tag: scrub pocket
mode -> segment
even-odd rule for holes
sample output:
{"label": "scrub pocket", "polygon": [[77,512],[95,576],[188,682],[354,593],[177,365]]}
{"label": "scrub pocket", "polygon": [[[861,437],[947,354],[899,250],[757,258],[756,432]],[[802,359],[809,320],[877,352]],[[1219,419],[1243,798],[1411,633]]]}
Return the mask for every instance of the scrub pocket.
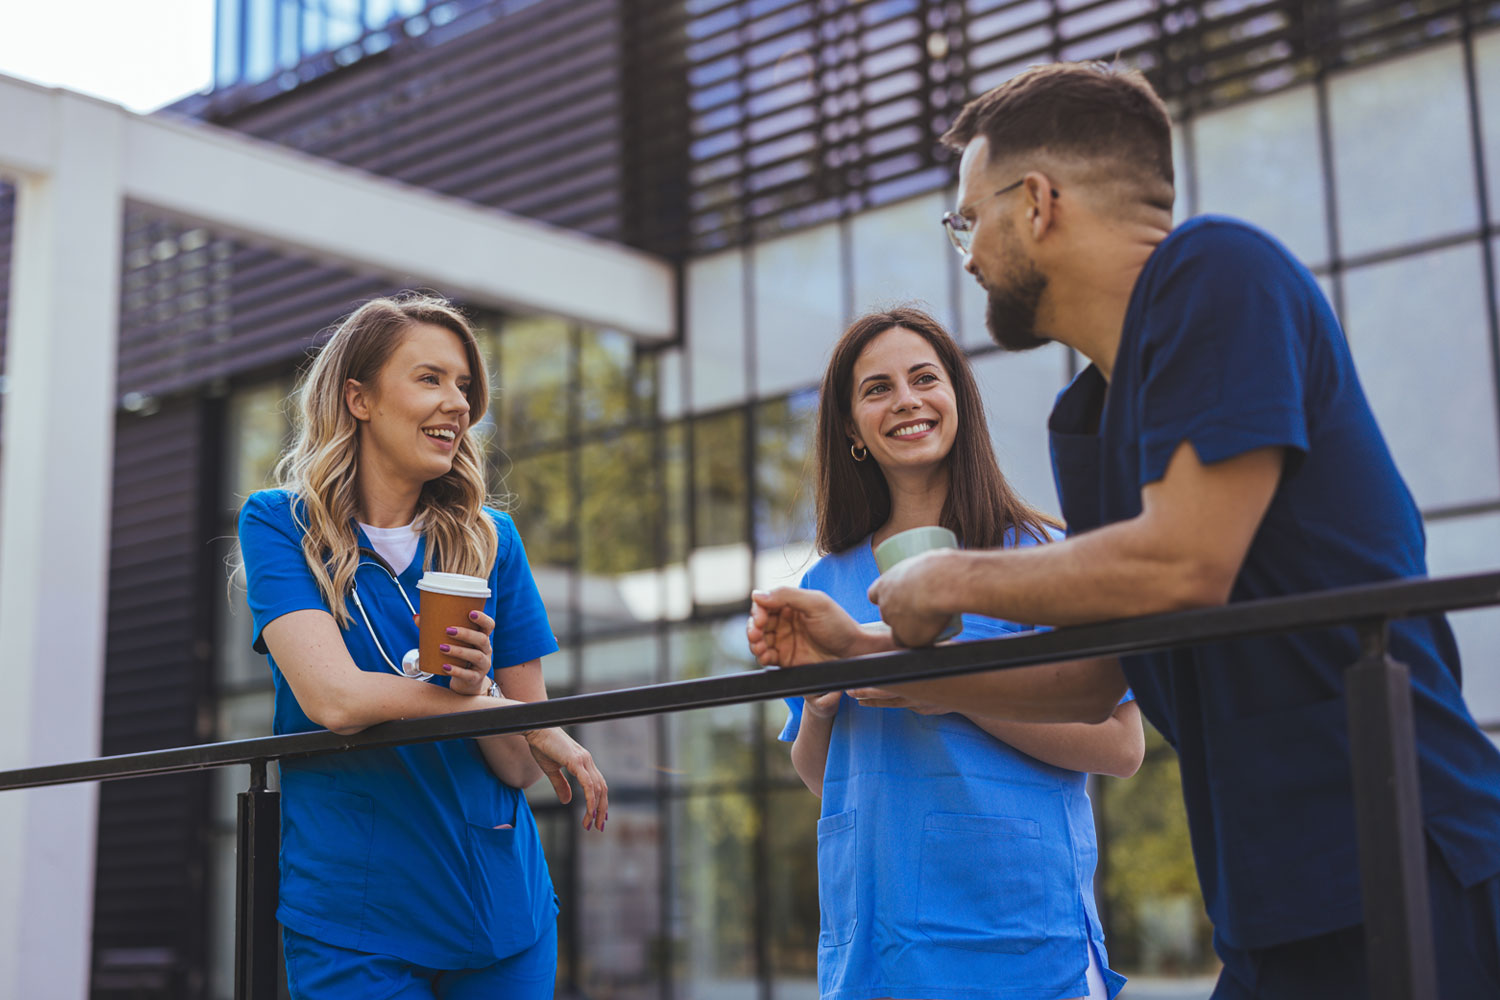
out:
{"label": "scrub pocket", "polygon": [[301,913],[316,914],[323,921],[357,929],[363,927],[368,864],[373,836],[373,802],[367,795],[335,790],[323,782],[297,775],[288,780],[289,771],[283,774],[285,812],[280,895],[283,902]]}
{"label": "scrub pocket", "polygon": [[470,865],[470,886],[476,914],[480,922],[479,940],[495,959],[508,957],[531,947],[541,936],[544,921],[550,920],[555,913],[555,897],[537,833],[528,811],[518,806],[515,812],[515,827],[495,828],[488,825],[469,824],[467,831]]}
{"label": "scrub pocket", "polygon": [[1042,837],[1040,824],[1033,819],[936,813],[926,816],[922,836],[917,907],[918,927],[927,938],[940,945],[981,951],[1020,954],[1039,946],[1049,936],[1048,887],[1053,868],[1068,861],[1051,857]]}
{"label": "scrub pocket", "polygon": [[817,824],[820,919],[819,948],[842,946],[852,940],[857,922],[857,861],[856,812],[852,810],[820,819]]}

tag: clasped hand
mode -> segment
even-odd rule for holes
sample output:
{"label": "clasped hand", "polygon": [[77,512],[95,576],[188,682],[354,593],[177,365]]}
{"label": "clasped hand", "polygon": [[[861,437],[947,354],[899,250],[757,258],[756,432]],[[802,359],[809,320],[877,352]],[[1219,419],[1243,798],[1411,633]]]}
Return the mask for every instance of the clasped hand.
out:
{"label": "clasped hand", "polygon": [[[877,625],[861,626],[824,592],[787,587],[754,592],[746,633],[750,648],[762,667],[794,667],[891,649],[898,645],[929,645],[945,625],[952,612],[933,612],[908,599],[913,589],[924,587],[923,574],[938,572],[938,564],[924,556],[901,563],[870,588],[870,599],[879,605],[887,628]],[[944,714],[952,709],[913,699],[893,689],[865,687],[843,692],[869,707],[906,708],[921,714]],[[836,714],[841,691],[806,697],[805,709],[823,718]],[[909,567],[917,572],[897,576]]]}

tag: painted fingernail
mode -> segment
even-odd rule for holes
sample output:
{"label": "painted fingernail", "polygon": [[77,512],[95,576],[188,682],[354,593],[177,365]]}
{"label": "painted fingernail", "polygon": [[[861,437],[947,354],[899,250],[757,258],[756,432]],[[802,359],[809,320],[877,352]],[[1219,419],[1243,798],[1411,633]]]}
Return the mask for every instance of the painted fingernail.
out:
{"label": "painted fingernail", "polygon": [[445,672],[451,673],[453,669],[452,665],[447,664],[443,664],[443,668]]}
{"label": "painted fingernail", "polygon": [[450,651],[450,647],[446,644],[440,644],[439,648],[441,652],[446,652]]}
{"label": "painted fingernail", "polygon": [[456,636],[457,632],[456,627],[448,627],[445,633],[451,636]]}
{"label": "painted fingernail", "polygon": [[469,614],[469,620],[478,622],[479,614],[477,611],[471,611]]}

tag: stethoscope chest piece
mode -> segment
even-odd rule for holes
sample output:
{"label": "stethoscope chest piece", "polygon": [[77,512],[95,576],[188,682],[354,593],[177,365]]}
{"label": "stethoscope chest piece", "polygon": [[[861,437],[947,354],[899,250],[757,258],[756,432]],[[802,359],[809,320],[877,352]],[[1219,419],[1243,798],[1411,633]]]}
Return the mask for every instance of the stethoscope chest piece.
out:
{"label": "stethoscope chest piece", "polygon": [[402,658],[401,665],[401,673],[410,678],[425,680],[432,676],[421,669],[419,662],[419,649],[414,648],[407,651]]}

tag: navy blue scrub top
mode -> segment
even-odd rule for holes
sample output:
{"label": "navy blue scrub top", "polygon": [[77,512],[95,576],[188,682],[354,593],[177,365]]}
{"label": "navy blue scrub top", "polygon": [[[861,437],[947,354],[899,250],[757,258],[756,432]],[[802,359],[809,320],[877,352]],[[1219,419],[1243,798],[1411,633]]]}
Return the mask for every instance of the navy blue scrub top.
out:
{"label": "navy blue scrub top", "polygon": [[[480,968],[532,946],[556,919],[556,900],[535,823],[523,792],[501,783],[488,768],[474,740],[462,739],[389,748],[366,749],[281,763],[282,821],[279,921],[293,930],[339,947],[394,956],[427,968]],[[293,610],[328,609],[305,562],[291,496],[282,490],[253,493],[241,510],[239,529],[257,652],[267,652],[261,634],[268,623]],[[485,612],[496,619],[492,663],[499,668],[527,662],[558,650],[516,530],[509,516],[488,510],[500,540]],[[391,579],[374,566],[358,569],[355,582],[385,653],[396,662],[418,642],[416,624]],[[268,656],[275,687],[274,733],[280,734],[320,730],[302,710],[274,659]],[[352,601],[345,602],[352,626],[342,633],[350,655],[361,670],[389,671]],[[425,555],[425,540],[397,578],[415,606]]]}
{"label": "navy blue scrub top", "polygon": [[[1283,474],[1232,590],[1232,602],[1425,575],[1425,539],[1419,512],[1386,447],[1357,379],[1344,334],[1313,276],[1272,237],[1237,220],[1206,215],[1177,227],[1154,251],[1134,286],[1110,383],[1091,365],[1058,397],[1049,425],[1054,473],[1070,535],[1139,515],[1142,487],[1160,479],[1180,442],[1189,442],[1206,465],[1271,445],[1286,450]],[[1145,715],[1178,750],[1194,854],[1209,916],[1230,945],[1257,949],[1362,922],[1342,673],[1360,657],[1358,637],[1352,627],[1236,640],[1125,659],[1125,673]],[[1426,835],[1466,887],[1500,871],[1500,754],[1476,726],[1461,697],[1459,654],[1444,616],[1392,622],[1390,652],[1411,670]]]}

